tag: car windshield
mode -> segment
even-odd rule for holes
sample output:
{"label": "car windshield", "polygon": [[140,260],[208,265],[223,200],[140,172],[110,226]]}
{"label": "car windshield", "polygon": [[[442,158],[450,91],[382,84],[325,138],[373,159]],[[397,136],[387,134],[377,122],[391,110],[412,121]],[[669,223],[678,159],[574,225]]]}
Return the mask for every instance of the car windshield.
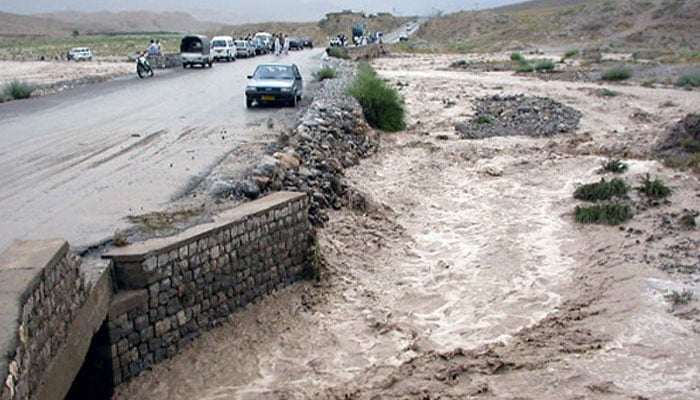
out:
{"label": "car windshield", "polygon": [[212,42],[212,46],[215,47],[226,47],[226,41],[224,40],[216,40]]}
{"label": "car windshield", "polygon": [[293,67],[281,65],[263,65],[258,67],[253,75],[254,79],[262,80],[279,79],[289,80],[290,79],[294,79],[294,74],[292,68]]}

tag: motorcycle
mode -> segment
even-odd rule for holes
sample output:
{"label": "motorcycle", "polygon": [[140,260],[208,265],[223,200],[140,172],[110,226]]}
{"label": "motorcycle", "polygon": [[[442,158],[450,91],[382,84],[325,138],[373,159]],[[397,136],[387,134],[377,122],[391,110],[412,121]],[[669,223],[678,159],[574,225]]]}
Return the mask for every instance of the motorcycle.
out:
{"label": "motorcycle", "polygon": [[136,70],[139,77],[143,79],[147,75],[152,77],[154,74],[149,62],[147,61],[146,53],[141,53],[136,59]]}

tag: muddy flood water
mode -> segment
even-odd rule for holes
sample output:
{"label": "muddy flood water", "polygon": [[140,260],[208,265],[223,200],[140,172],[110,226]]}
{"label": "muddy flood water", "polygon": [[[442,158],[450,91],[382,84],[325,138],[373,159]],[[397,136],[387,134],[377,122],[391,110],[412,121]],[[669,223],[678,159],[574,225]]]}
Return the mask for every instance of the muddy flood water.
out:
{"label": "muddy flood water", "polygon": [[[580,183],[600,180],[596,170],[613,149],[628,146],[628,154],[644,154],[650,132],[658,132],[677,117],[700,106],[700,95],[678,90],[648,91],[604,104],[578,83],[544,82],[503,73],[485,74],[445,71],[449,56],[385,58],[374,62],[378,72],[393,82],[402,81],[410,128],[405,132],[383,135],[380,152],[347,172],[347,178],[358,199],[356,208],[333,212],[327,226],[318,233],[326,265],[322,282],[297,284],[235,314],[228,323],[210,332],[178,354],[117,389],[114,399],[199,399],[434,398],[588,398],[615,399],[650,398],[679,399],[700,398],[700,314],[696,306],[681,317],[669,312],[670,305],[664,296],[669,289],[700,291],[697,277],[666,275],[642,257],[667,251],[669,243],[684,240],[690,247],[686,263],[699,263],[700,234],[696,231],[673,231],[653,242],[644,242],[645,235],[658,231],[659,215],[696,207],[700,184],[695,176],[666,170],[658,161],[630,157],[627,176],[633,182],[646,173],[662,176],[678,190],[669,204],[651,211],[642,211],[625,227],[580,226],[573,221],[574,190]],[[470,98],[496,92],[529,93],[533,90],[584,112],[578,132],[555,138],[498,137],[479,141],[461,140],[454,135],[454,121],[471,115]],[[631,121],[628,116],[639,107],[657,113],[659,103],[672,98],[677,107],[645,123]],[[627,227],[642,233],[625,235]],[[455,104],[446,104],[445,99],[461,99]]]}

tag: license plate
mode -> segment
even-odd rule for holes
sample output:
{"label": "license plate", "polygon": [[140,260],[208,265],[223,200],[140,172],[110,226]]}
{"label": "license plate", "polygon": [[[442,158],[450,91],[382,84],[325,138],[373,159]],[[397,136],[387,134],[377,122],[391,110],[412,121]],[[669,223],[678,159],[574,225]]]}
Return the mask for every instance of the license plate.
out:
{"label": "license plate", "polygon": [[275,96],[265,95],[264,95],[260,98],[264,101],[273,101],[275,100]]}

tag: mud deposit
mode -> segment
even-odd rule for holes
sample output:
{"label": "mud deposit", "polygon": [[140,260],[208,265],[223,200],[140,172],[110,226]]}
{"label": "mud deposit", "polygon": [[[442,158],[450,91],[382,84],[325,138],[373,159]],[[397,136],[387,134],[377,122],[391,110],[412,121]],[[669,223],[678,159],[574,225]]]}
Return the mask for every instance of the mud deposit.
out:
{"label": "mud deposit", "polygon": [[[588,84],[543,81],[500,72],[478,73],[442,70],[457,58],[437,56],[383,58],[374,62],[379,74],[402,87],[409,115],[408,131],[382,135],[381,152],[349,171],[348,182],[356,193],[353,209],[331,212],[329,224],[319,232],[320,247],[327,265],[320,283],[302,283],[235,314],[228,324],[209,333],[181,353],[117,389],[116,399],[381,399],[461,399],[474,397],[496,399],[700,399],[700,283],[700,230],[680,222],[682,216],[698,214],[700,187],[697,175],[668,169],[649,157],[668,126],[700,107],[700,95],[682,90],[615,87],[623,95],[602,100]],[[548,97],[583,113],[577,130],[547,138],[512,136],[473,140],[459,140],[454,124],[474,116],[474,99],[497,94]],[[583,226],[573,222],[574,190],[578,184],[598,181],[600,164],[609,156],[621,157],[630,167],[621,177],[635,186],[648,172],[676,190],[669,200],[652,204],[636,196],[636,216],[623,227]],[[688,304],[673,304],[668,294],[689,291],[695,295]],[[663,269],[669,265],[683,265],[684,269]]]}

